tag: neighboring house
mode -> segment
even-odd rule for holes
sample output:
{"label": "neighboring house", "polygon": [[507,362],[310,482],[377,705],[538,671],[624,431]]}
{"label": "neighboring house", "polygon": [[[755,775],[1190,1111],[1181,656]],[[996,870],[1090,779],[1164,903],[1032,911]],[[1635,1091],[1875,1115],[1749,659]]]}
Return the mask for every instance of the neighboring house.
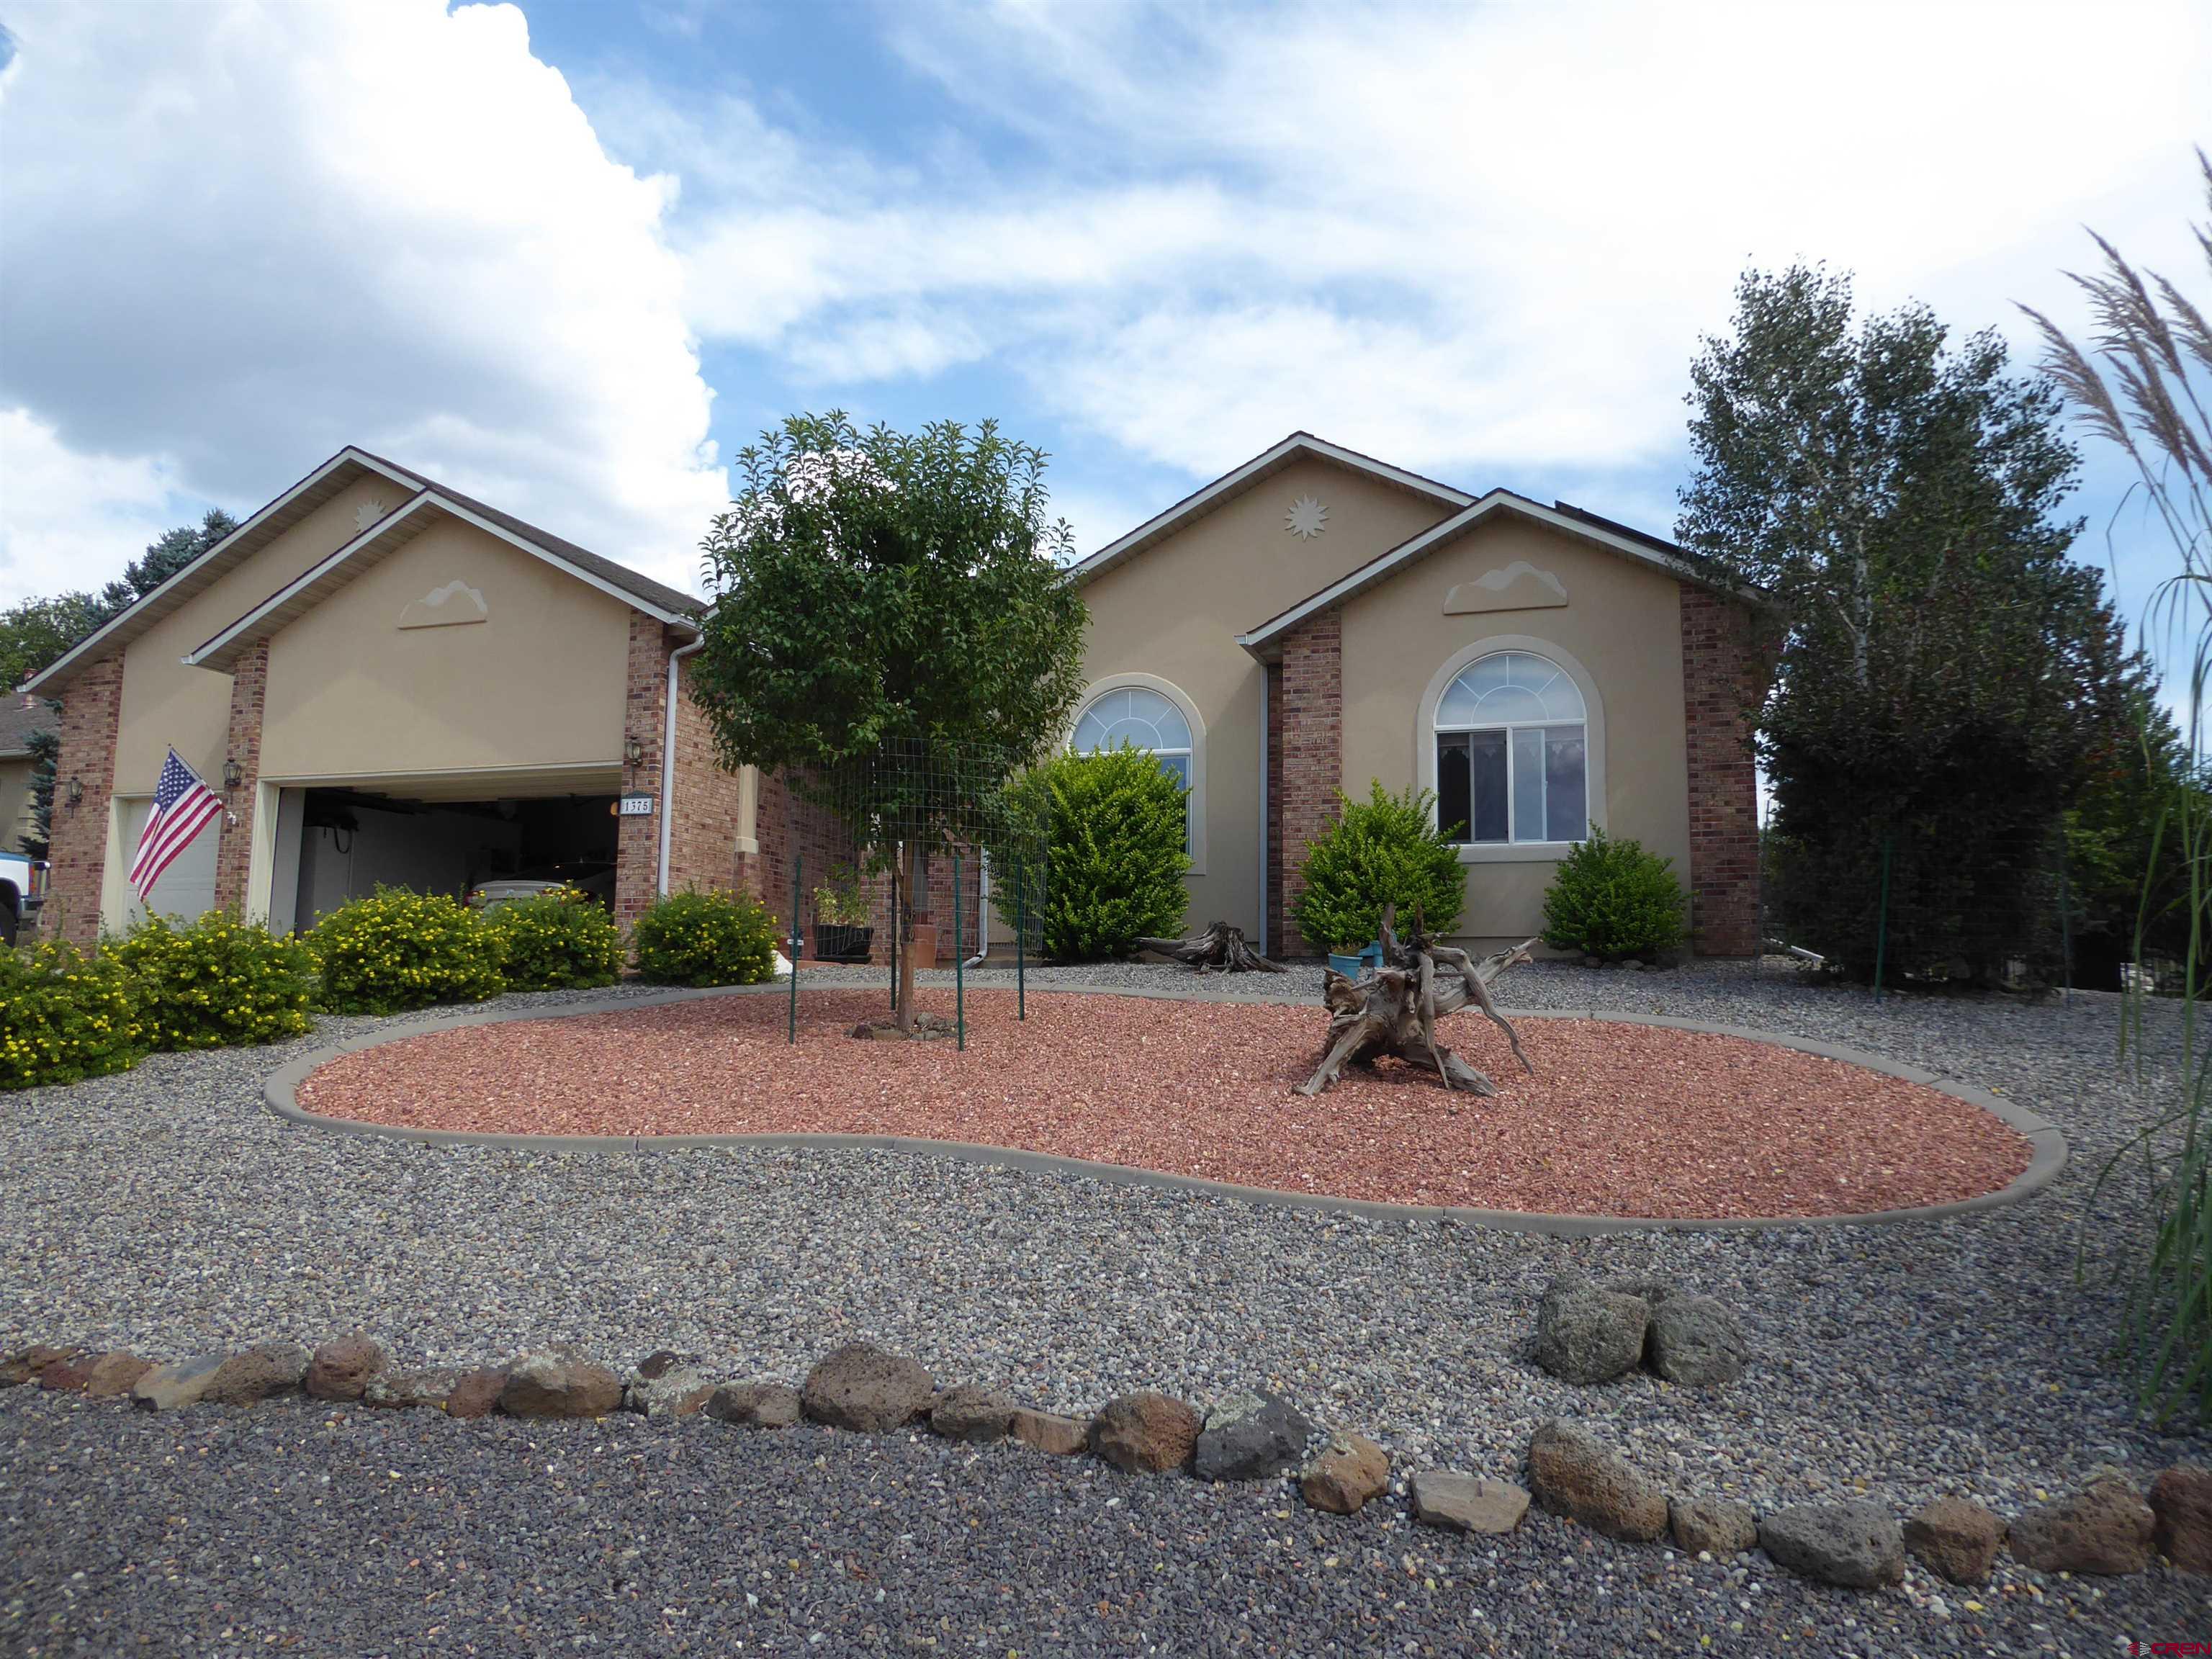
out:
{"label": "neighboring house", "polygon": [[1591,823],[1672,859],[1689,892],[1697,950],[1739,956],[1756,950],[1758,863],[1754,765],[1743,709],[1759,674],[1753,605],[1668,543],[1560,502],[1548,507],[1500,489],[1476,495],[1297,433],[1087,558],[1077,569],[1091,614],[1085,700],[1070,736],[1078,749],[1129,739],[1152,749],[1188,781],[1193,927],[1221,918],[1255,933],[1278,955],[1317,954],[1288,921],[1304,850],[1334,816],[1336,790],[1364,795],[1370,781],[1434,789],[1444,822],[1459,827],[1468,893],[1457,936],[1490,945],[1539,933],[1543,895],[1568,847]]}
{"label": "neighboring house", "polygon": [[[752,828],[757,777],[718,768],[703,717],[687,696],[666,702],[681,648],[698,637],[700,602],[380,457],[348,447],[262,508],[195,562],[35,676],[26,689],[64,702],[46,928],[83,941],[144,913],[125,879],[157,775],[170,746],[224,796],[228,809],[161,877],[150,908],[188,915],[219,904],[288,931],[383,882],[459,895],[488,876],[613,869],[615,910],[627,921],[666,888],[759,886]],[[664,773],[664,743],[673,730],[676,763]],[[616,814],[622,796],[641,796],[635,815]]]}
{"label": "neighboring house", "polygon": [[58,717],[46,700],[26,695],[10,695],[0,707],[0,854],[19,851],[24,838],[33,832],[32,788],[33,759],[28,744],[34,735],[56,729]]}

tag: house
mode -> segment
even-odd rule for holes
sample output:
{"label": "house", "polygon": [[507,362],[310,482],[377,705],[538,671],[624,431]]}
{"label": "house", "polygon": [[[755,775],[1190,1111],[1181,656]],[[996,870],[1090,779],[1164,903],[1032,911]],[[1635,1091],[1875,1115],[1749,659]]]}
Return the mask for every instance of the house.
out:
{"label": "house", "polygon": [[144,914],[125,877],[170,747],[222,795],[228,811],[171,865],[149,899],[155,912],[192,915],[216,904],[289,931],[381,882],[459,894],[488,876],[562,872],[608,882],[617,917],[628,921],[669,888],[757,886],[757,775],[717,766],[703,716],[680,688],[684,648],[699,637],[701,602],[377,455],[349,447],[250,516],[232,533],[36,676],[24,689],[63,702],[46,929],[84,942]]}
{"label": "house", "polygon": [[29,695],[10,695],[0,705],[0,853],[17,852],[35,830],[33,814],[33,775],[34,762],[30,744],[35,736],[52,731],[58,722],[49,702]]}
{"label": "house", "polygon": [[1370,781],[1434,790],[1441,817],[1458,833],[1467,894],[1457,935],[1489,945],[1540,932],[1543,895],[1568,847],[1593,824],[1671,858],[1689,893],[1695,947],[1708,955],[1747,955],[1756,950],[1758,858],[1754,766],[1745,717],[1746,696],[1759,684],[1754,602],[1669,543],[1559,501],[1547,506],[1502,489],[1467,492],[1297,432],[1086,558],[1077,570],[1091,614],[1085,697],[1070,739],[1079,750],[1128,740],[1155,750],[1189,786],[1190,920],[1240,924],[1277,955],[1318,954],[1291,923],[1304,850],[1334,816],[1336,791],[1364,795]]}

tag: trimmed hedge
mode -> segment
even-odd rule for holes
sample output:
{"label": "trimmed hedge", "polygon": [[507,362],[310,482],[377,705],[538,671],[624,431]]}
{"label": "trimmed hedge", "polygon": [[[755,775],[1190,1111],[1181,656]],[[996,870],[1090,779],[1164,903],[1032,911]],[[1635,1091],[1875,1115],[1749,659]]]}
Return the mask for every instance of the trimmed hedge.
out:
{"label": "trimmed hedge", "polygon": [[322,918],[306,938],[321,971],[320,1006],[341,1014],[384,1014],[441,1003],[483,1000],[505,989],[500,963],[500,941],[480,915],[448,896],[379,886],[372,896],[352,901]]}
{"label": "trimmed hedge", "polygon": [[744,893],[684,891],[664,896],[638,918],[633,937],[639,976],[650,983],[696,987],[759,983],[774,977],[774,955],[781,938],[775,921],[757,901]]}
{"label": "trimmed hedge", "polygon": [[501,974],[507,989],[523,991],[593,988],[615,984],[625,963],[623,944],[609,908],[580,890],[565,887],[491,908],[484,915],[486,926],[500,944]]}
{"label": "trimmed hedge", "polygon": [[134,1065],[143,1054],[137,983],[127,969],[107,952],[91,958],[66,944],[47,943],[27,951],[0,951],[0,1091],[70,1083],[124,1071]]}
{"label": "trimmed hedge", "polygon": [[1647,852],[1634,840],[1612,841],[1594,826],[1588,840],[1577,843],[1560,866],[1544,900],[1545,944],[1610,961],[1656,956],[1676,947],[1684,939],[1685,896],[1668,858]]}
{"label": "trimmed hedge", "polygon": [[310,1028],[316,966],[312,952],[298,939],[275,938],[262,924],[243,925],[223,911],[210,911],[182,927],[156,915],[103,947],[103,958],[111,957],[137,979],[143,1040],[151,1049],[171,1051],[265,1043],[302,1034]]}
{"label": "trimmed hedge", "polygon": [[1465,876],[1455,847],[1437,829],[1434,793],[1410,789],[1393,796],[1376,780],[1365,801],[1358,801],[1339,790],[1340,816],[1320,838],[1310,843],[1302,869],[1305,887],[1291,908],[1298,930],[1310,945],[1340,951],[1357,950],[1376,939],[1382,905],[1394,901],[1401,932],[1418,925],[1431,936],[1449,936],[1465,903]]}
{"label": "trimmed hedge", "polygon": [[[1126,746],[1086,755],[1060,754],[1035,766],[1014,787],[1018,804],[1046,830],[1049,878],[1036,915],[1044,955],[1056,961],[1080,961],[1129,956],[1139,937],[1178,935],[1188,907],[1186,788],[1152,754]],[[1010,927],[1014,921],[1010,896],[997,905]]]}

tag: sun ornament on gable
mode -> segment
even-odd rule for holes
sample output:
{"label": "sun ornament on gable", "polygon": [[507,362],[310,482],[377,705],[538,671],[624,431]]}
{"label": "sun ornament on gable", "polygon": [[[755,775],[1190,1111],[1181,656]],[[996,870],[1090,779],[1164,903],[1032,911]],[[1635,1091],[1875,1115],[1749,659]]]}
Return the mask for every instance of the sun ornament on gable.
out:
{"label": "sun ornament on gable", "polygon": [[362,501],[356,507],[356,522],[357,532],[366,531],[386,514],[388,508],[380,497],[371,497]]}
{"label": "sun ornament on gable", "polygon": [[1328,507],[1312,495],[1303,495],[1294,501],[1285,516],[1285,526],[1287,532],[1308,541],[1316,538],[1323,533],[1327,525]]}

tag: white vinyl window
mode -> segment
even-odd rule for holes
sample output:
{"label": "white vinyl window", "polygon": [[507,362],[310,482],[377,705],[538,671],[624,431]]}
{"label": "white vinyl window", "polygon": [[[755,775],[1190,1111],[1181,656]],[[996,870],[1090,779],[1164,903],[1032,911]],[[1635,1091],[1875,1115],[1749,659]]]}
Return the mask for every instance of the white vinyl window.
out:
{"label": "white vinyl window", "polygon": [[1162,693],[1142,686],[1124,686],[1102,693],[1084,708],[1075,724],[1070,746],[1076,753],[1089,754],[1127,745],[1150,752],[1185,788],[1187,851],[1190,842],[1189,805],[1194,782],[1194,745],[1189,720],[1174,702]]}
{"label": "white vinyl window", "polygon": [[1442,694],[1435,720],[1437,821],[1449,840],[1465,845],[1569,842],[1586,839],[1589,823],[1585,704],[1573,678],[1561,666],[1530,652],[1501,651],[1480,657],[1459,673]]}

